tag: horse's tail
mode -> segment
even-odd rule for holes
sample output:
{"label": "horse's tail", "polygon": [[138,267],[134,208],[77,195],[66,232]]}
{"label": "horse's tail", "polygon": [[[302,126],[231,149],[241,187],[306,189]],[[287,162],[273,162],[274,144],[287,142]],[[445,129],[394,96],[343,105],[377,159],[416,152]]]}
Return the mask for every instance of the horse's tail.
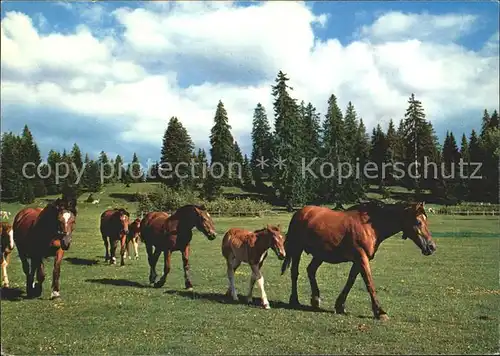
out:
{"label": "horse's tail", "polygon": [[297,211],[292,217],[288,229],[286,236],[287,236],[285,240],[284,245],[286,256],[282,264],[281,271],[281,275],[283,275],[289,267],[293,256],[297,249],[298,240],[296,239],[300,236],[299,232],[300,226],[299,215],[301,211]]}

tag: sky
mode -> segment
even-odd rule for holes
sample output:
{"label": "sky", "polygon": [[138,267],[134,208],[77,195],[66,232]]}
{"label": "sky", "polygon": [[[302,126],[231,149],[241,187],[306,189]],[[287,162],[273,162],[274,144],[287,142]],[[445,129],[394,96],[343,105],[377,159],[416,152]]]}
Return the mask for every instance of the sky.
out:
{"label": "sky", "polygon": [[32,1],[1,1],[1,58],[2,132],[12,131],[20,134],[25,123],[29,126],[45,159],[49,149],[70,150],[75,142],[93,158],[102,150],[112,157],[119,153],[127,163],[136,151],[142,163],[159,159],[163,134],[172,115],[178,117],[188,131],[197,147],[209,150],[209,137],[217,104],[221,100],[226,108],[233,135],[246,155],[251,153],[251,132],[253,111],[258,102],[265,106],[271,125],[274,120],[271,88],[280,69],[288,75],[293,97],[314,104],[324,120],[329,96],[335,94],[342,110],[351,102],[369,130],[380,123],[385,130],[391,117],[397,124],[403,116],[412,93],[420,100],[441,141],[448,130],[452,130],[459,141],[463,132],[480,129],[482,112],[499,108],[499,5],[498,1],[326,2],[204,2]]}

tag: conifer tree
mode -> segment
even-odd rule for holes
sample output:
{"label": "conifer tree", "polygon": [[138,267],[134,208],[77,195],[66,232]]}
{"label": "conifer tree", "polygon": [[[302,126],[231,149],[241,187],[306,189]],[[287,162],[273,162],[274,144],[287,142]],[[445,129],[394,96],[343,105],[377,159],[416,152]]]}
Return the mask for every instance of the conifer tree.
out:
{"label": "conifer tree", "polygon": [[118,182],[122,181],[124,174],[124,170],[125,172],[123,165],[124,163],[122,157],[118,154],[115,159],[114,162],[114,179],[117,183]]}
{"label": "conifer tree", "polygon": [[482,176],[484,173],[484,165],[478,172],[474,172],[476,169],[476,164],[483,163],[483,155],[478,136],[474,128],[471,132],[469,139],[469,155],[471,164],[470,168],[469,177],[469,191],[470,197],[468,198],[476,201],[482,197],[484,192],[484,187],[482,179],[473,179],[475,178],[470,176],[474,173],[474,176]]}
{"label": "conifer tree", "polygon": [[246,154],[244,156],[243,164],[242,179],[243,187],[246,189],[252,189],[253,185],[252,176],[252,171],[250,166],[250,162]]}
{"label": "conifer tree", "polygon": [[333,93],[328,100],[328,107],[323,125],[322,136],[322,165],[320,196],[327,202],[335,202],[341,205],[345,203],[344,196],[340,187],[339,180],[339,174],[338,169],[339,165],[344,159],[346,155],[345,148],[345,143],[347,139],[344,130],[344,124],[342,112],[338,105],[336,96]]}
{"label": "conifer tree", "polygon": [[[388,136],[382,130],[382,129],[379,123],[376,128],[373,129],[371,140],[370,157],[370,161],[375,163],[377,167],[377,179],[373,180],[373,182],[379,185],[379,189],[382,189],[384,186],[384,180],[383,173],[384,167],[382,166],[390,160],[389,151],[389,143]],[[371,171],[369,175],[372,175]]]}
{"label": "conifer tree", "polygon": [[320,174],[319,170],[321,161],[319,159],[321,153],[320,130],[320,116],[315,107],[309,102],[307,106],[303,106],[302,115],[302,126],[303,148],[304,166],[310,167],[311,171],[319,178],[315,178],[313,175],[307,174],[305,180],[306,202],[312,202],[317,200],[320,193]]}
{"label": "conifer tree", "polygon": [[2,200],[11,201],[17,200],[20,195],[20,190],[22,182],[21,169],[21,151],[20,138],[11,132],[3,133],[1,145],[1,163],[0,167],[1,173],[1,194]]}
{"label": "conifer tree", "polygon": [[290,211],[295,204],[301,204],[306,200],[305,187],[305,180],[302,169],[303,143],[301,133],[301,123],[298,105],[288,92],[292,88],[287,85],[288,78],[284,72],[280,71],[275,80],[276,85],[272,86],[272,94],[274,98],[275,125],[275,141],[273,157],[283,164],[274,171],[273,186],[277,191],[279,197],[286,205]]}
{"label": "conifer tree", "polygon": [[221,100],[219,101],[214,118],[214,125],[211,130],[210,141],[211,146],[210,150],[211,160],[211,166],[204,185],[205,196],[210,199],[214,198],[222,194],[222,186],[231,184],[231,179],[229,171],[229,164],[234,160],[234,140],[231,131],[231,127],[228,122],[227,112]]}
{"label": "conifer tree", "polygon": [[163,179],[162,180],[166,185],[175,188],[179,188],[191,186],[192,182],[191,171],[190,167],[191,161],[191,157],[194,146],[193,142],[186,129],[178,119],[177,117],[172,117],[169,122],[163,138],[163,145],[161,151],[160,168],[171,168],[171,170],[162,172]]}
{"label": "conifer tree", "polygon": [[243,163],[244,161],[242,153],[237,141],[235,141],[234,144],[234,156],[232,168],[233,184],[237,186],[240,186],[244,183],[242,182],[243,176],[242,178],[243,172]]}
{"label": "conifer tree", "polygon": [[110,178],[106,177],[110,177],[111,171],[110,163],[107,154],[103,151],[101,151],[98,159],[97,162],[99,173],[102,169],[102,175],[104,178],[102,184],[107,184],[110,182]]}
{"label": "conifer tree", "polygon": [[136,182],[137,183],[142,181],[143,179],[143,174],[139,160],[137,155],[134,151],[132,161],[129,165],[129,175],[132,180],[132,182]]}
{"label": "conifer tree", "polygon": [[387,153],[387,161],[386,159],[387,164],[385,168],[385,185],[394,185],[395,181],[392,176],[394,172],[393,167],[398,158],[397,155],[398,146],[400,145],[399,140],[400,142],[392,117],[389,122],[388,128],[385,137],[386,137]]}
{"label": "conifer tree", "polygon": [[[254,111],[252,127],[252,145],[251,164],[252,174],[256,187],[260,191],[262,191],[264,178],[266,179],[272,176],[272,139],[271,130],[265,109],[259,102]],[[267,166],[261,167],[259,161],[269,159]]]}

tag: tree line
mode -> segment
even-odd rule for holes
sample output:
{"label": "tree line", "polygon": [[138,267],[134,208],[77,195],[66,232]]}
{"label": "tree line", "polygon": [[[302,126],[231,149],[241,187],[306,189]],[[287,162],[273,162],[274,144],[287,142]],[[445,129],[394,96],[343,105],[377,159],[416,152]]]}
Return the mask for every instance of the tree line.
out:
{"label": "tree line", "polygon": [[[447,132],[444,142],[440,144],[431,122],[427,120],[423,105],[413,94],[409,97],[407,110],[397,124],[391,119],[385,131],[379,123],[369,134],[353,103],[349,102],[344,111],[340,108],[335,94],[329,96],[327,112],[322,116],[313,105],[293,98],[288,76],[280,70],[272,87],[274,128],[272,130],[266,109],[259,102],[254,109],[251,135],[252,149],[250,157],[243,155],[238,144],[232,135],[227,112],[221,100],[217,105],[210,135],[210,163],[204,149],[196,148],[187,130],[176,116],[170,119],[164,134],[159,160],[146,172],[142,173],[136,153],[126,169],[119,155],[111,161],[103,151],[95,162],[86,155],[84,161],[76,143],[69,154],[50,151],[45,165],[52,167],[58,162],[71,162],[80,167],[87,163],[78,189],[97,192],[103,184],[121,181],[126,184],[135,181],[156,181],[177,189],[199,190],[205,199],[214,199],[222,195],[222,186],[236,186],[267,195],[276,202],[290,207],[306,204],[336,203],[340,205],[365,197],[370,185],[375,185],[384,196],[389,197],[388,186],[401,186],[413,190],[417,199],[427,189],[433,196],[447,199],[498,202],[498,163],[500,155],[500,134],[498,111],[483,111],[481,130],[462,134],[459,147],[453,132]],[[30,202],[36,197],[59,192],[66,185],[75,180],[71,174],[57,185],[52,175],[45,179],[28,179],[21,177],[22,161],[41,162],[40,153],[27,125],[20,137],[8,132],[2,136],[2,198]],[[398,174],[396,167],[407,173],[412,165],[420,164],[419,174],[426,163],[435,162],[436,166],[430,165],[425,176],[413,177],[407,174]],[[114,176],[101,182],[99,168],[101,163],[112,162],[116,167]],[[375,163],[369,176],[364,174],[363,168],[371,162]],[[191,162],[197,165],[179,165],[176,174],[168,175],[180,162]],[[362,170],[359,174],[350,171],[347,165]],[[483,164],[475,173],[474,161]],[[483,179],[465,178],[474,173]],[[311,173],[303,174],[305,165]],[[203,174],[207,166],[211,174]],[[278,158],[284,165],[275,165]]]}

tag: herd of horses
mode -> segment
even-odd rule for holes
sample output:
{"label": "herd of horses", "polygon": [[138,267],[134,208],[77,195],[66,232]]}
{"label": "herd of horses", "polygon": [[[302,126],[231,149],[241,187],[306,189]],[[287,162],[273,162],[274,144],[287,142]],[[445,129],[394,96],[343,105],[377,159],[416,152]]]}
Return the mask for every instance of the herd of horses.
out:
{"label": "herd of horses", "polygon": [[[311,305],[318,309],[320,305],[320,293],[316,279],[316,272],[322,263],[336,264],[346,262],[353,262],[345,285],[335,302],[335,311],[344,315],[346,299],[358,275],[361,274],[370,296],[374,317],[383,320],[389,318],[378,301],[370,267],[370,263],[382,242],[389,237],[401,232],[403,239],[411,239],[424,255],[431,255],[437,249],[428,227],[427,215],[422,202],[402,202],[387,204],[376,199],[354,205],[343,212],[319,206],[306,206],[294,213],[291,219],[285,239],[279,226],[270,225],[255,231],[232,227],[224,235],[221,246],[221,253],[226,261],[228,282],[227,297],[237,299],[234,281],[236,268],[243,262],[251,266],[250,286],[247,296],[251,299],[255,282],[260,287],[262,308],[269,309],[261,269],[270,249],[282,260],[281,275],[291,266],[291,291],[289,302],[292,306],[300,306],[297,290],[300,260],[303,252],[313,256],[306,270],[311,286]],[[128,246],[134,244],[136,259],[138,255],[137,245],[140,240],[145,245],[150,269],[149,282],[157,289],[165,284],[170,269],[171,253],[180,250],[182,257],[186,290],[192,290],[193,286],[190,279],[189,254],[194,227],[204,234],[209,241],[216,240],[217,234],[213,220],[204,206],[187,205],[180,208],[171,215],[166,212],[150,212],[141,219],[130,220],[130,214],[124,209],[109,209],[100,215],[100,230],[105,247],[105,260],[115,265],[117,248],[120,243],[121,266],[125,264]],[[51,299],[60,297],[60,280],[61,262],[65,253],[70,247],[77,220],[76,197],[70,194],[63,194],[61,198],[49,203],[43,208],[24,208],[16,214],[12,226],[7,222],[1,222],[1,237],[3,286],[8,287],[7,267],[12,250],[17,247],[23,270],[26,277],[26,293],[29,298],[40,297],[45,276],[44,261],[47,257],[54,257]],[[159,279],[156,270],[158,259],[163,252],[164,258],[163,273]]]}

